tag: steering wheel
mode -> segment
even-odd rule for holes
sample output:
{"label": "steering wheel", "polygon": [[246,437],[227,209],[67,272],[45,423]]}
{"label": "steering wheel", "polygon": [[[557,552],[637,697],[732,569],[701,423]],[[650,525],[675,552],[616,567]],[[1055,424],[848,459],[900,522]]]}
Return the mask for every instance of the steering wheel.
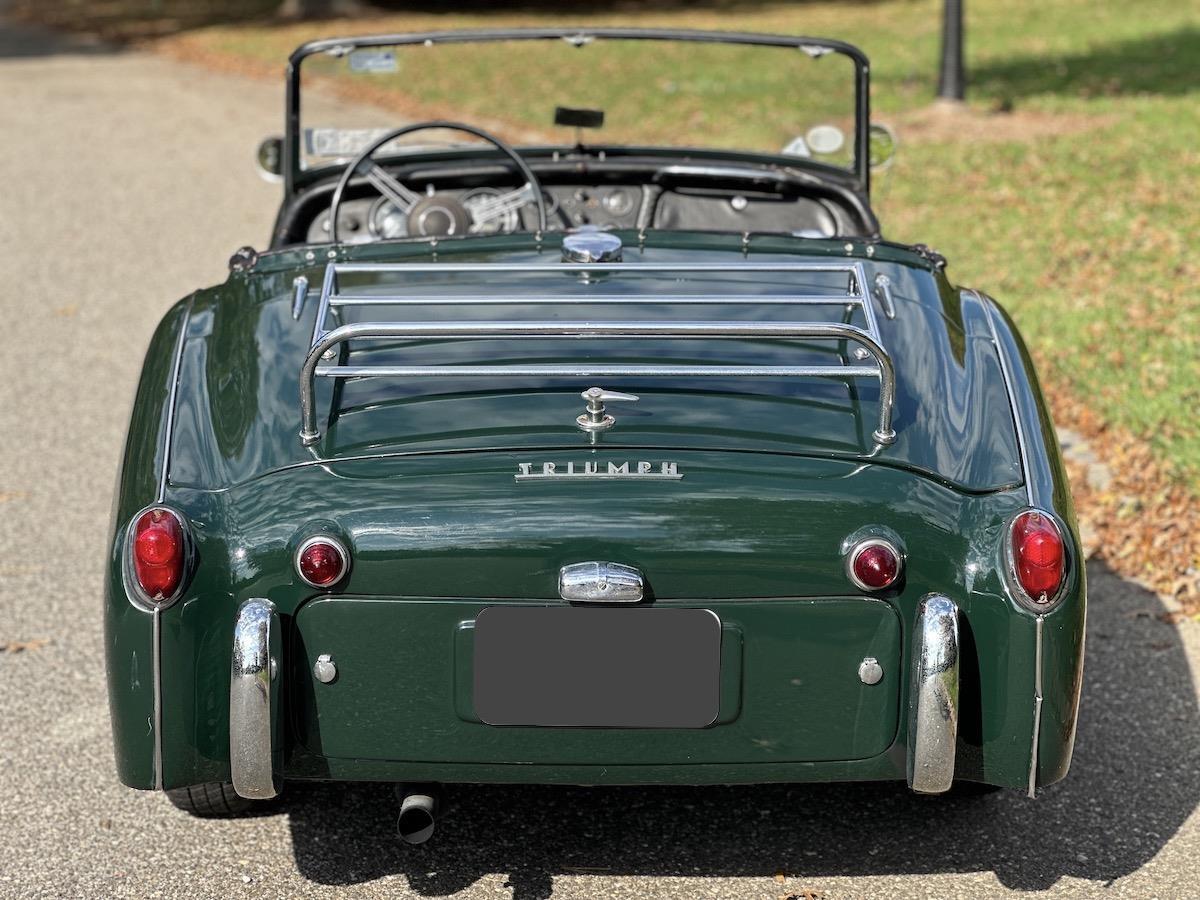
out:
{"label": "steering wheel", "polygon": [[[510,145],[484,130],[462,123],[448,121],[430,120],[401,127],[388,132],[373,142],[348,164],[335,189],[330,209],[330,235],[332,242],[338,243],[338,215],[344,191],[354,175],[360,175],[406,215],[409,236],[434,235],[439,236],[465,233],[472,221],[487,221],[525,204],[527,194],[532,193],[537,212],[538,229],[544,232],[547,228],[547,220],[541,185],[529,166]],[[527,182],[515,191],[481,203],[473,214],[455,197],[445,194],[422,195],[406,187],[372,160],[373,154],[381,147],[400,137],[416,132],[431,129],[451,130],[473,135],[489,143],[508,157]]]}

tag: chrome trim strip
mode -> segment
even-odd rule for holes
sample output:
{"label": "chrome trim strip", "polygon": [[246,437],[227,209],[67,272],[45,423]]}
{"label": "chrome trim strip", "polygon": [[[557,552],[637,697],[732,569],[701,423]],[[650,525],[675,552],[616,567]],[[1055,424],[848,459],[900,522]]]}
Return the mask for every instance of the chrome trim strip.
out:
{"label": "chrome trim strip", "polygon": [[[1029,507],[1048,515],[1064,539],[1064,547],[1068,546],[1065,534],[1056,517],[1047,511],[1053,504],[1053,497],[1041,498],[1030,469],[1027,439],[1018,410],[1010,367],[998,334],[994,304],[985,299],[978,291],[972,291],[978,301],[984,306],[1008,395],[1017,438]],[[1035,798],[1040,732],[1040,724],[1043,701],[1043,631],[1044,615],[1037,615],[1035,635],[1035,685],[1028,797]],[[1011,551],[1011,534],[1012,520],[1004,531],[1006,568],[1012,570]],[[1018,599],[1023,593],[1013,573],[1008,576],[1011,591],[1015,583]],[[1065,588],[1065,578],[1059,596]]]}
{"label": "chrome trim strip", "polygon": [[907,774],[909,788],[920,793],[943,793],[953,784],[958,719],[959,651],[958,607],[946,596],[930,594],[921,601],[916,620],[913,651],[914,663],[908,732]]}
{"label": "chrome trim strip", "polygon": [[1043,678],[1042,674],[1043,650],[1043,634],[1044,616],[1039,615],[1036,620],[1035,657],[1035,694],[1030,765],[1028,787],[1028,797],[1036,798],[1038,758],[1040,735],[1040,723],[1043,698]]}
{"label": "chrome trim strip", "polygon": [[563,566],[559,571],[558,588],[561,599],[574,602],[609,603],[638,603],[644,598],[644,582],[642,574],[637,568],[617,563],[597,561],[589,561]]}
{"label": "chrome trim strip", "polygon": [[581,364],[576,365],[533,364],[527,365],[464,366],[458,365],[434,366],[332,366],[319,368],[314,374],[323,377],[365,377],[380,376],[403,377],[487,377],[491,376],[584,377],[588,376],[605,377],[631,376],[640,377],[683,376],[753,376],[876,377],[880,371],[873,367],[835,366],[753,366],[663,365],[620,365],[608,366]]}
{"label": "chrome trim strip", "polygon": [[[164,503],[170,462],[174,421],[183,351],[194,301],[189,300],[181,322],[174,353],[171,381],[167,401],[167,415],[160,454],[161,460],[161,470],[156,499],[156,504]],[[162,791],[164,784],[162,768],[163,761],[162,738],[162,688],[161,607],[156,605],[153,610],[152,655],[153,712],[155,788]],[[132,550],[129,539],[133,524],[143,514],[143,509],[132,520],[126,535],[126,559]],[[189,534],[185,521],[171,510],[182,521],[185,537]],[[126,575],[127,586],[131,579]]]}
{"label": "chrome trim strip", "polygon": [[252,598],[243,602],[238,610],[234,631],[229,703],[229,728],[231,781],[238,795],[248,799],[268,799],[277,795],[273,767],[273,720],[271,675],[274,662],[270,656],[274,605],[264,598]]}
{"label": "chrome trim strip", "polygon": [[1028,501],[1031,506],[1038,506],[1038,500],[1035,496],[1035,488],[1028,461],[1029,457],[1027,440],[1017,409],[1017,402],[1013,384],[1012,374],[998,334],[993,304],[984,299],[978,291],[970,290],[985,310],[1010,404],[1010,410],[1017,438],[1022,473],[1025,481]]}
{"label": "chrome trim strip", "polygon": [[[519,299],[522,304],[537,305],[559,304],[568,305],[668,305],[675,304],[698,305],[721,305],[741,303],[757,305],[798,305],[840,307],[846,305],[846,298],[804,294],[776,294],[766,295],[715,293],[711,294],[679,294],[644,296],[609,293],[585,294],[560,294],[547,293]],[[487,305],[501,305],[513,302],[509,297],[482,294],[453,294],[434,299],[424,296],[403,297],[363,294],[336,294],[330,301],[330,307],[356,306]]]}
{"label": "chrome trim strip", "polygon": [[152,669],[153,715],[154,740],[153,745],[153,760],[155,776],[154,785],[156,790],[164,790],[162,732],[161,649],[161,608],[155,607],[152,614],[153,661]]}
{"label": "chrome trim strip", "polygon": [[180,371],[181,371],[182,354],[190,321],[190,314],[192,310],[192,303],[190,300],[180,326],[180,332],[176,343],[170,388],[167,400],[167,416],[161,452],[162,466],[157,496],[157,503],[164,503],[169,468],[171,449],[173,441],[173,429]]}

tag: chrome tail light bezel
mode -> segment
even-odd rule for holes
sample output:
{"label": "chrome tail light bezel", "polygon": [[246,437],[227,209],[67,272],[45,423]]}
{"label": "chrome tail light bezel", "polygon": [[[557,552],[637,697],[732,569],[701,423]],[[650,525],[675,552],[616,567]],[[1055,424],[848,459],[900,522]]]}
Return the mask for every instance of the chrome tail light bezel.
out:
{"label": "chrome tail light bezel", "polygon": [[[907,561],[907,553],[904,543],[895,532],[882,526],[868,526],[849,535],[843,542],[842,548],[845,574],[851,584],[860,591],[870,594],[875,594],[896,589],[904,580]],[[882,587],[875,587],[867,584],[860,579],[854,569],[855,560],[864,551],[873,547],[882,547],[894,555],[897,562],[896,574],[890,583]]]}
{"label": "chrome tail light bezel", "polygon": [[[195,543],[189,522],[181,512],[163,503],[152,503],[138,510],[130,519],[125,528],[122,555],[122,579],[126,594],[135,606],[150,611],[167,609],[179,600],[188,586],[195,567],[196,552]],[[183,553],[182,568],[179,581],[171,595],[160,598],[151,597],[142,587],[136,575],[134,556],[137,524],[146,514],[156,510],[172,516],[179,525],[183,543]]]}
{"label": "chrome tail light bezel", "polygon": [[[306,585],[317,590],[326,591],[331,590],[343,582],[351,569],[352,558],[345,542],[339,538],[325,533],[311,535],[299,543],[292,557],[294,571],[299,579]],[[336,577],[325,585],[310,580],[305,576],[301,564],[301,558],[305,551],[314,545],[323,543],[332,546],[337,552],[341,560],[341,567]]]}
{"label": "chrome tail light bezel", "polygon": [[[1024,608],[1039,615],[1049,612],[1058,607],[1066,595],[1073,563],[1072,545],[1068,540],[1068,533],[1058,517],[1048,510],[1038,507],[1025,507],[1008,518],[1002,531],[1002,551],[1004,580],[1012,597]],[[1014,546],[1014,532],[1018,522],[1028,514],[1039,514],[1049,521],[1057,533],[1062,546],[1063,558],[1062,573],[1057,590],[1043,602],[1033,597],[1025,589],[1020,580]]]}

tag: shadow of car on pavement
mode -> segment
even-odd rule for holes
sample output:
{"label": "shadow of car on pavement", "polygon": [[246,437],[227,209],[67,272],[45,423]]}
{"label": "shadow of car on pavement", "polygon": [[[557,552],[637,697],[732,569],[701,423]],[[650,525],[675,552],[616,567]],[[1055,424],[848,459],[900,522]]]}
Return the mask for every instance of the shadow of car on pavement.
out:
{"label": "shadow of car on pavement", "polygon": [[320,884],[348,885],[403,872],[412,890],[424,896],[450,896],[488,874],[505,873],[516,900],[549,898],[555,874],[699,877],[771,876],[779,872],[818,883],[821,877],[994,871],[1004,886],[1027,890],[1047,889],[1064,875],[1107,883],[1133,872],[1154,857],[1200,802],[1200,723],[1190,670],[1177,629],[1160,617],[1165,611],[1157,597],[1095,563],[1089,565],[1090,601],[1083,702],[1072,770],[1065,781],[1045,789],[1035,802],[1012,790],[974,798],[916,796],[900,784],[783,785],[687,788],[671,787],[587,788],[524,786],[447,786],[446,813],[429,845],[405,847],[395,834],[397,803],[390,784],[290,784],[282,808],[289,820],[299,873]]}

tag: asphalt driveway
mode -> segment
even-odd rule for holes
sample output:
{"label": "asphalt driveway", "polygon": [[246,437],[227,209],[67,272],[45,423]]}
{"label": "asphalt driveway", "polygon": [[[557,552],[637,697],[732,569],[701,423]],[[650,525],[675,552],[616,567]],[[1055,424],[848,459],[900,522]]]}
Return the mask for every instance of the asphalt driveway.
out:
{"label": "asphalt driveway", "polygon": [[1035,802],[1013,792],[970,801],[918,798],[897,787],[873,785],[680,789],[454,788],[437,838],[424,848],[405,848],[394,838],[395,804],[388,786],[295,786],[269,816],[225,822],[191,820],[157,795],[126,790],[114,778],[104,683],[99,596],[111,492],[136,377],[150,332],[169,304],[193,288],[224,279],[227,256],[240,245],[265,243],[279,189],[257,179],[251,164],[257,139],[282,125],[282,86],[219,76],[137,53],[119,54],[21,29],[0,30],[0,213],[5,341],[0,353],[0,427],[8,444],[0,471],[0,896],[281,896],[642,897],[715,898],[989,896],[1012,889],[1062,896],[1200,897],[1200,718],[1195,697],[1200,625],[1165,623],[1156,597],[1093,565],[1086,686],[1074,770]]}

